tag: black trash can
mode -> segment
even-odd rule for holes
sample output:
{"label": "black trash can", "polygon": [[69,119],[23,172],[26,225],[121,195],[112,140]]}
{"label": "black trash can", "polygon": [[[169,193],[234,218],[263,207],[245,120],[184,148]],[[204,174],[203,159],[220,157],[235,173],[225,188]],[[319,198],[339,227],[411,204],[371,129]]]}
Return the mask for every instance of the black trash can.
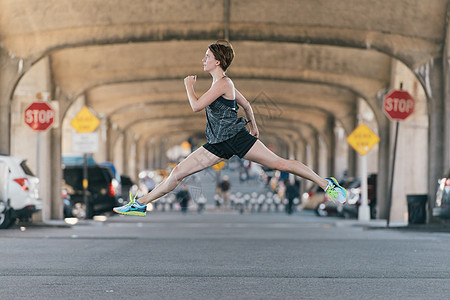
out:
{"label": "black trash can", "polygon": [[407,195],[408,213],[408,223],[411,224],[424,224],[426,220],[426,204],[428,196],[426,195]]}

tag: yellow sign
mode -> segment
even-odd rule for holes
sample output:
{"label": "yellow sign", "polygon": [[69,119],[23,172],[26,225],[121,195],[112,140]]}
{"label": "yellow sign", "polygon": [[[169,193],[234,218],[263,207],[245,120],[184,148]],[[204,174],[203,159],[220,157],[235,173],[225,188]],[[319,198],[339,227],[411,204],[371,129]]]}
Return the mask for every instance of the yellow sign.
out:
{"label": "yellow sign", "polygon": [[347,137],[347,141],[360,155],[364,155],[368,153],[374,145],[379,142],[379,137],[374,133],[365,125],[361,124]]}
{"label": "yellow sign", "polygon": [[79,133],[90,133],[96,130],[96,129],[100,123],[100,120],[93,114],[91,112],[86,106],[83,106],[83,107],[80,111],[70,123],[73,128]]}
{"label": "yellow sign", "polygon": [[224,161],[222,161],[212,166],[217,172],[224,168],[226,164]]}

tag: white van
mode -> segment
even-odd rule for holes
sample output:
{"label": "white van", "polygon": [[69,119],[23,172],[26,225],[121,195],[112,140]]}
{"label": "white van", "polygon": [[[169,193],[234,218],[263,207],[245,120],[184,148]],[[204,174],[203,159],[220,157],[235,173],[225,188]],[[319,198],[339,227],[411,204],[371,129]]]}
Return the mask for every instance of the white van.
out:
{"label": "white van", "polygon": [[8,198],[9,200],[10,210],[5,214],[7,219],[6,221],[12,222],[17,218],[24,220],[29,220],[32,214],[42,209],[42,199],[40,199],[39,190],[39,180],[32,172],[26,164],[26,160],[15,157],[4,155],[0,155],[0,161],[6,164],[9,170]]}

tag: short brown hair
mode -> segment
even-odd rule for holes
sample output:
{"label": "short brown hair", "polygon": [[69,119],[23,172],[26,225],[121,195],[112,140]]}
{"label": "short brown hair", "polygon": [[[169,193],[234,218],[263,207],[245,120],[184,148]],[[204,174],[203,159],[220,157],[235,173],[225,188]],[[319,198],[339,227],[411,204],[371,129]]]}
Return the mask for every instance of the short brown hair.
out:
{"label": "short brown hair", "polygon": [[232,45],[226,40],[217,40],[216,42],[209,45],[208,47],[213,54],[216,60],[218,60],[220,63],[221,68],[225,71],[227,70],[233,60],[235,55],[234,52]]}

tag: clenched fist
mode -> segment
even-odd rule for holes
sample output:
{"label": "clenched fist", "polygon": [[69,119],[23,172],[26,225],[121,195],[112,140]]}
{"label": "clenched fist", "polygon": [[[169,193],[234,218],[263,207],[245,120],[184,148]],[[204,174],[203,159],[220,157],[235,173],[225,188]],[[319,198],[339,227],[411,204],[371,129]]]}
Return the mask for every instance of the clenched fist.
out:
{"label": "clenched fist", "polygon": [[184,80],[184,82],[186,86],[190,86],[194,85],[196,81],[197,75],[189,75],[191,76],[187,76]]}

